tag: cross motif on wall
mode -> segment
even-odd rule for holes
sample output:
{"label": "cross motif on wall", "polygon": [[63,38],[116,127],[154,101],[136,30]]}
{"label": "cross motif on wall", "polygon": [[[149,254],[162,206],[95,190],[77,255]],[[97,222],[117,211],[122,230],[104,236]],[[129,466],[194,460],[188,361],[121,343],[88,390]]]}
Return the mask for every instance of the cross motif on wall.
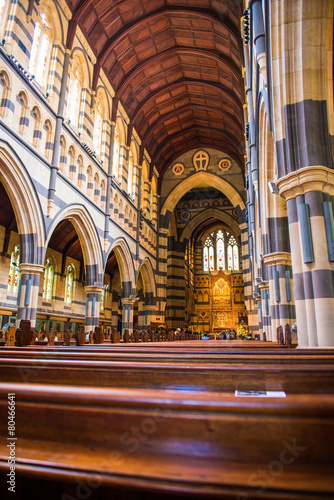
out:
{"label": "cross motif on wall", "polygon": [[196,170],[197,171],[202,170],[206,170],[208,166],[209,162],[209,154],[204,151],[200,151],[196,153],[193,158],[193,164]]}

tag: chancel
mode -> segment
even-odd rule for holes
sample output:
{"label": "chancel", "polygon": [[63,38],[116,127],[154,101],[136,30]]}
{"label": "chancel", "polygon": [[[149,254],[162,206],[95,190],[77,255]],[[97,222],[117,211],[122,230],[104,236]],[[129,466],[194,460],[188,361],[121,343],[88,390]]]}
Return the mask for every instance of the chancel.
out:
{"label": "chancel", "polygon": [[334,0],[41,0],[0,0],[0,431],[0,473],[4,498],[93,499],[149,500],[183,498],[324,500],[333,498],[334,378],[334,247],[333,92]]}

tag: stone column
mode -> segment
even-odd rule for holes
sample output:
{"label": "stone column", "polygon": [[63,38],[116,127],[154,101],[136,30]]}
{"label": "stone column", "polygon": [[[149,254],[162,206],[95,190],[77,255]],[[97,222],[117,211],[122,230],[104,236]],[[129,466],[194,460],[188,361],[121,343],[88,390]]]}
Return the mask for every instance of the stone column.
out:
{"label": "stone column", "polygon": [[159,309],[157,313],[161,318],[162,323],[165,319],[166,297],[167,273],[167,250],[168,232],[168,228],[160,228],[158,236],[158,243],[157,247],[158,251],[158,270],[156,279],[157,293],[158,307]]}
{"label": "stone column", "polygon": [[102,286],[94,286],[90,285],[85,287],[86,297],[86,303],[85,326],[85,331],[87,332],[94,331],[95,327],[99,325],[100,303],[101,294],[102,290]]}
{"label": "stone column", "polygon": [[251,264],[249,252],[248,231],[248,224],[245,222],[239,225],[241,232],[241,240],[242,266],[244,285],[244,289],[245,305],[247,310],[248,320],[248,326],[252,333],[257,333],[258,327],[258,315],[257,310],[255,307],[252,292],[252,281]]}
{"label": "stone column", "polygon": [[263,319],[262,304],[262,300],[261,295],[257,295],[255,301],[256,299],[258,310],[258,322],[259,328],[258,332],[260,335],[260,339],[263,340]]}
{"label": "stone column", "polygon": [[112,294],[111,311],[111,327],[117,329],[118,325],[118,313],[119,301],[119,297],[118,293],[114,290],[112,290]]}
{"label": "stone column", "polygon": [[276,332],[278,326],[282,325],[284,327],[288,322],[291,327],[295,320],[295,316],[294,295],[292,275],[291,254],[287,252],[277,252],[263,256],[264,263],[268,266],[270,295],[270,308],[271,320],[273,332]]}
{"label": "stone column", "polygon": [[18,329],[19,324],[22,319],[31,321],[31,326],[34,327],[36,322],[36,318],[38,301],[39,283],[40,285],[40,277],[44,270],[44,266],[35,264],[23,263],[19,265],[20,277],[20,282],[17,302],[18,308],[16,326]]}
{"label": "stone column", "polygon": [[263,329],[266,333],[266,337],[268,341],[272,341],[273,339],[271,320],[269,302],[270,304],[269,281],[263,281],[258,284],[258,287],[261,293],[262,315],[262,323]]}
{"label": "stone column", "polygon": [[133,332],[133,314],[135,298],[129,298],[131,297],[127,298],[123,298],[121,299],[123,307],[122,320],[122,335],[123,337],[124,330],[127,329],[131,332],[132,330]]}
{"label": "stone column", "polygon": [[330,254],[330,248],[333,244],[333,238],[330,231],[326,231],[323,202],[328,202],[332,215],[333,211],[334,189],[334,171],[324,166],[313,166],[302,168],[279,179],[277,183],[281,195],[285,198],[287,203],[294,286],[296,309],[298,343],[300,347],[334,347],[334,303],[333,280],[334,263]]}

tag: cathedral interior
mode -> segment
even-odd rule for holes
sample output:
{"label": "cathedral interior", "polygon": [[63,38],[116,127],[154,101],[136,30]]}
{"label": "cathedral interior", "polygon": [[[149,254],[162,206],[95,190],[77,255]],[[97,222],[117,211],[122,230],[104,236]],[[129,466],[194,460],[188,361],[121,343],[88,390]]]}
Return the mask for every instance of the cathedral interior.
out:
{"label": "cathedral interior", "polygon": [[[123,353],[125,335],[151,330],[154,324],[166,332],[183,331],[181,337],[196,343],[206,333],[210,340],[203,356],[227,356],[227,342],[241,354],[244,338],[255,347],[259,342],[247,380],[254,390],[262,390],[259,380],[268,380],[255,363],[276,364],[274,350],[287,341],[283,331],[290,333],[297,399],[314,390],[306,370],[315,370],[317,361],[325,371],[332,367],[331,349],[334,347],[333,0],[0,0],[0,330],[7,343],[10,328],[20,329],[25,321],[34,329],[36,340],[67,331],[74,337],[80,329],[88,333],[101,329],[109,349]],[[210,486],[169,485],[167,477],[142,487],[134,477],[126,483],[129,491],[112,495],[91,487],[87,497],[154,500],[171,493],[241,500],[257,498],[301,500],[333,498],[334,487],[326,473],[334,457],[313,458],[322,475],[306,478],[304,468],[298,488],[278,478],[263,490],[247,483],[246,494],[233,483],[217,486],[221,478],[213,465]],[[61,381],[42,397],[33,383],[29,393],[22,387],[28,380],[11,378],[10,366],[0,382],[1,399],[13,383],[23,399],[50,402],[59,388],[59,402],[71,395],[62,395],[60,388],[71,380],[64,376],[75,356],[51,361],[53,350],[39,350],[27,363],[51,357],[47,379],[31,378],[44,385],[53,381],[52,363],[64,362]],[[325,407],[332,407],[329,373],[317,370],[323,399],[295,403],[302,420],[303,407],[310,418],[322,425],[324,436],[334,431]],[[208,374],[207,385],[195,370],[192,378],[181,381],[183,388],[204,387],[200,410],[214,412],[216,392],[232,389]],[[135,388],[149,390],[157,374],[134,386],[144,373],[133,374],[127,404],[132,407],[137,399]],[[59,481],[65,472],[46,472],[43,479],[58,481],[54,498],[73,498]],[[73,374],[72,385],[92,386],[97,379]],[[138,360],[144,355],[128,346],[122,363]],[[195,344],[184,348],[185,361],[196,362]],[[20,468],[27,476],[38,477],[33,460]],[[180,416],[175,416],[179,437],[188,431]],[[269,456],[270,440],[262,456],[256,447],[250,451],[260,460]],[[272,390],[284,389],[294,382],[268,383]],[[244,416],[240,440],[247,440],[247,417]],[[266,409],[259,419],[272,433]],[[96,362],[112,362],[96,348]],[[118,332],[119,346],[109,347],[113,332]],[[173,412],[181,406],[182,390],[175,397]],[[215,445],[204,431],[202,447]],[[174,356],[161,344],[161,359]],[[80,417],[73,413],[69,420],[71,430]],[[203,428],[193,426],[190,442]],[[288,438],[297,439],[296,423]],[[299,427],[302,441],[309,427]],[[98,388],[99,406],[106,396]],[[7,362],[0,345],[0,361]],[[103,477],[103,485],[117,480]],[[274,360],[265,362],[265,350]],[[185,453],[191,464],[191,446]],[[21,483],[21,498],[24,498],[24,478]],[[181,364],[182,352],[174,355]],[[166,437],[166,448],[174,439]]]}

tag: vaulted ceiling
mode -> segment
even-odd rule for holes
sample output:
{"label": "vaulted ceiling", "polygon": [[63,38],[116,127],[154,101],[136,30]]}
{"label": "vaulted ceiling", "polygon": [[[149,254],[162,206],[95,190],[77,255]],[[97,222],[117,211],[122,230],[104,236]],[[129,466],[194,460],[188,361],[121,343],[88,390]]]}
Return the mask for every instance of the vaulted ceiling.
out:
{"label": "vaulted ceiling", "polygon": [[163,174],[173,160],[188,150],[199,147],[213,147],[231,156],[243,169],[244,143],[243,111],[242,48],[240,33],[240,19],[242,12],[243,0],[66,0],[73,14],[69,28],[67,46],[71,46],[77,25],[81,28],[97,59],[94,70],[93,87],[97,85],[99,71],[103,69],[115,91],[115,104],[120,100],[130,119],[130,128],[135,127],[152,159],[152,164]]}

